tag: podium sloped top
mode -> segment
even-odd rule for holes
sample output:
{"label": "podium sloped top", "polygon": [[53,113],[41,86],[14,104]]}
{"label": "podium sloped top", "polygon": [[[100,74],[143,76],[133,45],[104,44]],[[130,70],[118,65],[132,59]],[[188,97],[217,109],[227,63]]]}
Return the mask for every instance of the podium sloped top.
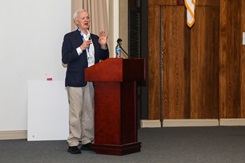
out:
{"label": "podium sloped top", "polygon": [[113,82],[114,80],[115,82],[132,81],[145,80],[145,59],[141,58],[130,59],[114,58],[109,58],[96,64],[86,69],[85,70],[85,80],[88,81],[109,81]]}

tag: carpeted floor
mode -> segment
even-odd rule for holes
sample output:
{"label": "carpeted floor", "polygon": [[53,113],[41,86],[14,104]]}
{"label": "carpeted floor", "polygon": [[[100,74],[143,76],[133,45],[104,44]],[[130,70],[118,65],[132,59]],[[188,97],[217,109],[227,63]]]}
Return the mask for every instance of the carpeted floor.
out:
{"label": "carpeted floor", "polygon": [[245,163],[245,127],[239,126],[234,127],[182,127],[160,128],[144,128],[138,130],[139,140],[142,145],[141,152],[122,156],[101,155],[90,151],[83,151],[82,154],[72,155],[67,152],[67,145],[66,141],[35,141],[29,142],[26,140],[4,140],[0,141],[0,163]]}

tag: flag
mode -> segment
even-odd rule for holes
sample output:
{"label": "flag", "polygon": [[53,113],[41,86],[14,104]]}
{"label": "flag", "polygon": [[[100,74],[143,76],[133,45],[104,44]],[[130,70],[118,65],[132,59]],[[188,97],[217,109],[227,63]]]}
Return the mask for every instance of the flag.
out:
{"label": "flag", "polygon": [[195,6],[196,0],[185,0],[185,5],[187,9],[187,25],[190,27],[192,27],[195,21]]}

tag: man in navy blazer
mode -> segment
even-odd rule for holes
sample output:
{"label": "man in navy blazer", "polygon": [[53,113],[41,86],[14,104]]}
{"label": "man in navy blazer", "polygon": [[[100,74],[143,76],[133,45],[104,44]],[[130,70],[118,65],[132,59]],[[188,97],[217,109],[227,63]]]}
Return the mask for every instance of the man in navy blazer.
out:
{"label": "man in navy blazer", "polygon": [[[98,36],[89,32],[90,22],[89,14],[85,9],[80,9],[74,12],[73,17],[74,21],[78,28],[78,29],[72,32],[65,34],[62,47],[62,62],[67,65],[67,69],[66,73],[65,84],[67,91],[68,95],[69,107],[69,135],[67,139],[67,142],[69,146],[67,151],[72,154],[77,154],[81,153],[81,150],[91,150],[91,146],[94,140],[94,92],[93,83],[84,81],[84,75],[85,69],[97,63],[101,60],[106,60],[109,56],[109,52],[107,44],[107,35],[103,30]],[[79,144],[83,145],[79,148]]]}

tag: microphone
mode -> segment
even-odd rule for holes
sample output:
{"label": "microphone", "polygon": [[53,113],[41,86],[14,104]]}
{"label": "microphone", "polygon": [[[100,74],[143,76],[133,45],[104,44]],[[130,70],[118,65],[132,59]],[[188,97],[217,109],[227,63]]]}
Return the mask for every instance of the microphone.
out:
{"label": "microphone", "polygon": [[121,40],[123,39],[119,38],[117,39],[117,43],[119,43],[123,41]]}
{"label": "microphone", "polygon": [[123,49],[121,45],[122,39],[120,38],[117,39],[117,44],[123,51],[127,56],[129,59],[129,56],[127,52]]}

